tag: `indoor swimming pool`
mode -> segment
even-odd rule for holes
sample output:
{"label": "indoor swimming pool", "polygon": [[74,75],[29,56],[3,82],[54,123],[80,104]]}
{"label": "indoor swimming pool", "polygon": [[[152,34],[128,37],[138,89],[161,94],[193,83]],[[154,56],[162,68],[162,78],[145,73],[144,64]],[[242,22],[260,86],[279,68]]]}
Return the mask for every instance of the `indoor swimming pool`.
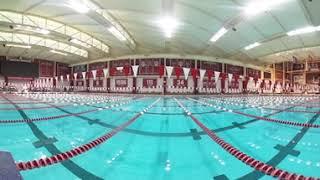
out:
{"label": "indoor swimming pool", "polygon": [[320,126],[320,96],[261,96],[255,95],[227,96],[164,96],[76,94],[0,94],[0,151],[6,151],[11,152],[23,178],[27,180],[85,179],[134,180],[175,180],[188,179],[192,180],[259,179],[274,179],[273,176],[282,177],[289,173],[296,173],[292,177],[302,175],[306,177],[320,177],[320,144],[319,140]]}

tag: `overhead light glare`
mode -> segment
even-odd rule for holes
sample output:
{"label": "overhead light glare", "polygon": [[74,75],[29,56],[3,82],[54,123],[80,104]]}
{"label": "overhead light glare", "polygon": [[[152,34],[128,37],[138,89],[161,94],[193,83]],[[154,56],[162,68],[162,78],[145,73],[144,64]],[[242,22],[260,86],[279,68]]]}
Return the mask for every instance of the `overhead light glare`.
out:
{"label": "overhead light glare", "polygon": [[224,34],[228,32],[229,31],[225,28],[223,27],[215,34],[214,34],[210,40],[211,42],[215,42],[219,40]]}
{"label": "overhead light glare", "polygon": [[245,50],[249,50],[259,46],[262,45],[258,42],[256,42],[254,43],[249,45],[245,47]]}
{"label": "overhead light glare", "polygon": [[108,29],[109,31],[110,32],[118,39],[121,41],[126,41],[126,37],[118,30],[113,26]]}
{"label": "overhead light glare", "polygon": [[315,27],[313,26],[309,26],[307,27],[306,27],[298,29],[291,31],[290,31],[286,34],[289,36],[293,36],[297,35],[310,33],[318,31],[320,31],[320,26]]}
{"label": "overhead light glare", "polygon": [[65,53],[58,51],[54,50],[50,50],[51,53],[59,54],[60,55],[67,56],[69,54]]}
{"label": "overhead light glare", "polygon": [[158,26],[161,28],[164,33],[166,38],[172,38],[173,34],[178,26],[179,26],[179,22],[174,18],[169,16],[166,16],[162,18],[157,21]]}
{"label": "overhead light glare", "polygon": [[22,48],[29,49],[32,47],[30,45],[26,45],[12,44],[6,44],[7,47],[13,47]]}
{"label": "overhead light glare", "polygon": [[245,15],[250,16],[254,15],[267,11],[271,10],[273,8],[291,0],[262,0],[256,1],[258,0],[252,0],[252,3],[248,4],[245,8],[244,11]]}
{"label": "overhead light glare", "polygon": [[88,48],[90,48],[92,47],[88,44],[77,39],[72,38],[70,41],[71,42],[78,45]]}
{"label": "overhead light glare", "polygon": [[89,8],[82,0],[69,0],[66,6],[82,14],[84,14],[88,13],[90,9]]}

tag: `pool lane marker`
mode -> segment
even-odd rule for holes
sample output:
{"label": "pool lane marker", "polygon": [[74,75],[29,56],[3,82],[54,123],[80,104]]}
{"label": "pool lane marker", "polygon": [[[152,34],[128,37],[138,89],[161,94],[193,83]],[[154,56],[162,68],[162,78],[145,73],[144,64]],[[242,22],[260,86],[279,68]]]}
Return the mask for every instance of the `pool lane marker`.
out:
{"label": "pool lane marker", "polygon": [[39,168],[58,163],[70,159],[86,152],[105,142],[124,129],[130,125],[134,122],[147,111],[155,105],[160,99],[159,97],[158,99],[142,111],[126,122],[122,124],[108,133],[88,143],[65,152],[51,156],[52,157],[41,158],[37,160],[33,160],[25,162],[20,162],[16,163],[17,168],[21,171],[24,170],[29,170],[37,168]]}
{"label": "pool lane marker", "polygon": [[[69,160],[61,163],[61,165],[71,172],[73,174],[79,178],[82,179],[98,180],[102,180],[103,179],[99,177],[86,170],[72,161],[70,160]],[[48,139],[48,138],[37,126],[37,125],[32,122],[27,122],[29,123],[26,123],[29,127],[31,131],[36,138],[41,141],[42,140]],[[58,154],[62,152],[53,144],[44,144],[44,147],[49,153],[54,154]],[[18,110],[18,112],[22,117],[27,119],[28,117],[24,111],[20,110]],[[2,97],[8,99],[6,100],[12,103],[12,105],[13,105],[18,108],[19,106],[13,102],[11,100],[0,94]]]}
{"label": "pool lane marker", "polygon": [[[280,179],[293,180],[314,180],[318,178],[310,177],[305,177],[305,176],[293,173],[280,169],[278,169],[263,162],[257,160],[251,157],[229,144],[219,137],[212,131],[203,124],[187,110],[186,110],[186,114],[204,131],[205,131],[210,138],[219,145],[230,154],[238,159],[244,163],[263,173]],[[179,104],[182,109],[186,109],[181,102],[179,101],[175,98],[176,102]]]}
{"label": "pool lane marker", "polygon": [[223,111],[232,113],[242,115],[253,118],[258,119],[269,122],[277,123],[282,124],[296,126],[304,127],[315,128],[320,128],[320,124],[317,124],[301,123],[289,121],[287,121],[276,119],[259,116],[249,114],[237,111],[231,109],[227,109],[219,106],[215,106],[211,104],[201,101],[190,98],[186,98],[188,99],[197,102],[201,104],[204,104],[208,106],[213,107],[217,109],[223,110]]}
{"label": "pool lane marker", "polygon": [[[278,111],[279,110],[283,110],[283,109],[270,108],[268,107],[253,105],[245,105],[238,102],[240,101],[233,101],[230,103],[231,102],[227,102],[219,100],[220,103],[223,103],[229,105],[235,105],[249,107],[263,109],[274,110]],[[305,113],[316,114],[320,114],[320,112],[318,111],[314,111],[298,110],[285,110],[287,112],[292,112]],[[202,98],[203,99],[215,102],[217,102],[217,100]],[[294,105],[294,107],[298,107],[302,105],[298,104],[296,105]],[[308,106],[304,106],[302,107],[306,107]]]}
{"label": "pool lane marker", "polygon": [[[302,139],[310,129],[311,128],[305,127],[304,127],[300,130],[299,130],[297,134],[284,146],[280,145],[284,148],[279,149],[279,152],[267,162],[269,164],[273,166],[277,166],[278,165],[289,155],[288,152],[290,152],[290,151],[294,153],[295,150],[294,149],[297,145]],[[253,171],[237,179],[241,180],[254,179],[258,179],[262,177],[264,175],[257,171]],[[314,123],[320,116],[319,114],[315,114],[309,121],[309,123]],[[298,162],[302,161],[303,160],[298,160]]]}
{"label": "pool lane marker", "polygon": [[[19,109],[13,108],[0,108],[0,111],[16,110],[29,110],[44,109],[49,109],[52,107],[50,106],[45,106],[41,107],[29,107],[25,108],[21,107]],[[61,105],[58,107],[65,107],[70,106],[72,105]]]}
{"label": "pool lane marker", "polygon": [[[61,115],[55,116],[46,117],[36,118],[25,119],[13,120],[0,120],[0,124],[4,124],[19,123],[35,122],[38,121],[46,121],[56,119],[67,117],[73,116],[77,116],[88,113],[96,112],[98,111],[110,109],[114,107],[116,105],[110,105],[112,106],[108,106],[94,109],[80,112],[78,113],[73,113]],[[116,104],[117,106],[127,104],[132,100],[128,100],[130,101],[123,102]]]}

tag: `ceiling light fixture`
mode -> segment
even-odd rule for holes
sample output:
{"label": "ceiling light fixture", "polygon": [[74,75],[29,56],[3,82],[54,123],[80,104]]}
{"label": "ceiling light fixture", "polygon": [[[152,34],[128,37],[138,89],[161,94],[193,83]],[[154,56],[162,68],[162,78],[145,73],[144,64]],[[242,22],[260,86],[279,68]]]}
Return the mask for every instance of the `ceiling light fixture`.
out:
{"label": "ceiling light fixture", "polygon": [[108,27],[109,32],[111,32],[115,37],[121,41],[126,41],[126,37],[123,36],[122,33],[121,33],[113,26],[109,28]]}
{"label": "ceiling light fixture", "polygon": [[18,25],[12,28],[15,30],[24,31],[28,31],[37,33],[41,34],[46,35],[50,34],[50,31],[46,29],[33,27],[29,26],[26,26]]}
{"label": "ceiling light fixture", "polygon": [[33,46],[28,45],[24,45],[14,44],[7,44],[5,46],[9,47],[13,47],[22,48],[29,49]]}
{"label": "ceiling light fixture", "polygon": [[250,16],[254,15],[270,10],[274,7],[278,6],[290,0],[262,0],[256,1],[258,0],[252,0],[252,3],[248,4],[244,9],[244,11],[245,15]]}
{"label": "ceiling light fixture", "polygon": [[214,34],[210,40],[211,42],[215,42],[219,40],[224,34],[228,32],[229,31],[225,28],[223,27],[215,34]]}
{"label": "ceiling light fixture", "polygon": [[59,54],[60,55],[67,56],[69,54],[65,53],[58,51],[54,50],[50,50],[51,53]]}
{"label": "ceiling light fixture", "polygon": [[293,36],[303,34],[311,33],[316,31],[320,31],[320,26],[315,27],[313,26],[310,26],[302,28],[287,32],[288,37],[289,36]]}
{"label": "ceiling light fixture", "polygon": [[91,48],[92,47],[88,44],[77,39],[72,38],[71,40],[70,38],[70,42],[76,44],[87,48]]}
{"label": "ceiling light fixture", "polygon": [[179,26],[179,22],[174,18],[169,16],[166,16],[157,21],[158,26],[161,28],[164,33],[166,38],[170,38],[174,35],[173,34],[178,26]]}
{"label": "ceiling light fixture", "polygon": [[256,42],[254,43],[249,45],[245,47],[245,50],[249,50],[259,46],[262,45],[258,42]]}
{"label": "ceiling light fixture", "polygon": [[66,5],[68,7],[82,14],[84,14],[88,13],[90,9],[89,8],[82,0],[69,0]]}

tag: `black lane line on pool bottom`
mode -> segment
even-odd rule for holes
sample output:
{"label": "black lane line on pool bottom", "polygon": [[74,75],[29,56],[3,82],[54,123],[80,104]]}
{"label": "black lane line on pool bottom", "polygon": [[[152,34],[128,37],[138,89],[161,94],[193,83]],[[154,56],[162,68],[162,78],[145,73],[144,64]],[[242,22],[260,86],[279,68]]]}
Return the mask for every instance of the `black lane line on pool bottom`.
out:
{"label": "black lane line on pool bottom", "polygon": [[[188,137],[193,136],[192,133],[188,132],[180,133],[168,133],[150,132],[133,129],[132,129],[127,128],[122,131],[125,132],[140,135],[146,136],[157,137]],[[242,126],[243,127],[246,125],[259,121],[259,119],[253,119],[241,123],[237,123],[237,125],[233,125],[215,129],[210,130],[217,133],[233,129],[238,128]],[[117,126],[103,122],[102,121],[98,119],[91,119],[87,117],[80,115],[75,116],[77,117],[87,121],[90,124],[94,124],[99,125],[103,127],[112,129],[117,128]],[[268,117],[282,112],[293,107],[290,107],[283,110],[279,111],[263,116],[264,117]],[[64,112],[68,114],[72,114],[72,113],[68,111],[58,107],[54,107],[54,105],[51,105],[55,108]],[[206,133],[202,131],[198,131],[197,134],[201,136],[206,134]],[[215,113],[220,113],[225,111],[215,111]]]}
{"label": "black lane line on pool bottom", "polygon": [[33,143],[34,147],[36,148],[40,148],[45,146],[46,145],[53,144],[58,141],[55,137],[52,138],[42,139]]}
{"label": "black lane line on pool bottom", "polygon": [[221,175],[213,177],[213,180],[229,180],[229,178],[225,175]]}
{"label": "black lane line on pool bottom", "polygon": [[[146,136],[157,137],[188,137],[193,136],[193,134],[189,132],[181,133],[168,133],[150,132],[127,128],[122,131],[125,132],[140,135]],[[237,125],[233,125],[211,130],[217,133],[245,126],[246,125],[259,121],[259,119],[254,119],[239,123],[235,124]],[[99,125],[103,127],[113,129],[118,127],[101,121],[102,120],[96,119],[91,119],[87,117],[80,115],[75,116],[77,117],[87,121],[89,125],[90,124],[92,125],[94,124]],[[280,110],[270,114],[263,116],[264,117],[268,117],[282,112],[289,109],[293,108],[295,107],[288,107],[288,108]],[[72,114],[72,113],[68,111],[54,105],[47,103],[47,104],[52,106],[57,109],[68,114]],[[206,134],[205,132],[201,131],[200,131],[196,133],[201,136]],[[213,111],[216,113],[220,113],[225,111]],[[247,108],[242,108],[245,109]]]}
{"label": "black lane line on pool bottom", "polygon": [[197,129],[193,128],[194,129],[190,129],[191,135],[192,133],[193,140],[201,140],[201,137],[198,132]]}
{"label": "black lane line on pool bottom", "polygon": [[[202,131],[198,132],[195,132],[193,135],[191,132],[181,133],[166,133],[150,132],[127,128],[122,131],[124,132],[141,135],[145,136],[162,137],[186,137],[198,135],[205,135],[206,133]],[[112,129],[117,128],[117,126],[107,123],[103,122],[98,119],[91,119],[87,117],[80,115],[75,115],[75,117],[77,117],[83,120],[85,120],[91,125],[96,124],[101,126],[104,127]],[[238,128],[241,126],[257,121],[259,119],[256,119],[241,123],[240,123],[237,125],[233,125],[221,128],[218,128],[217,130],[213,130],[211,131],[220,132],[231,129]],[[72,113],[66,110],[59,107],[55,107],[53,104],[53,107],[59,110],[68,114],[72,114]],[[222,113],[225,111],[213,111],[216,113]]]}
{"label": "black lane line on pool bottom", "polygon": [[[101,178],[89,172],[72,161],[71,160],[68,160],[61,162],[61,164],[72,173],[76,176],[81,179],[90,180],[103,180],[103,178]],[[27,124],[33,133],[35,137],[37,137],[39,141],[43,142],[49,139],[37,126],[37,125],[32,122],[28,122]],[[54,144],[43,144],[43,148],[44,147],[53,155],[59,154],[62,153]],[[19,114],[25,119],[29,119],[25,112],[21,110],[19,110],[19,106],[17,105],[9,99],[2,95],[0,95],[4,98],[14,106],[18,109]]]}
{"label": "black lane line on pool bottom", "polygon": [[[284,109],[282,109],[280,110],[270,114],[263,116],[261,117],[269,117],[279,113],[284,112],[293,108],[297,106],[292,106]],[[243,125],[251,124],[252,123],[257,121],[261,121],[258,119],[254,119],[241,123],[236,123],[237,126],[241,126],[244,127]],[[227,131],[225,130],[236,128],[236,127],[234,124],[233,127],[229,126],[224,128],[222,128],[215,130],[210,130],[216,133],[218,133],[222,131]],[[218,180],[221,178],[225,178],[226,180],[230,179],[224,174],[220,175],[213,177],[213,179],[218,178],[219,178]],[[243,179],[241,178],[238,179],[245,180],[252,179],[256,179],[255,177],[244,177]],[[264,174],[258,171],[254,171],[253,172],[259,173],[263,176],[260,177],[264,176]],[[201,133],[205,134],[207,133],[203,132]],[[318,113],[316,116],[319,115]],[[260,178],[256,178],[258,179]]]}
{"label": "black lane line on pool bottom", "polygon": [[[284,146],[279,145],[280,148],[278,153],[267,162],[265,163],[274,167],[280,164],[288,155],[292,155],[295,156],[297,152],[294,149],[295,147],[300,141],[308,131],[311,128],[307,127],[303,127],[300,131],[300,132],[295,135],[292,140],[290,140],[288,144]],[[256,170],[255,170],[239,178],[239,180],[257,179],[261,178],[266,175]],[[311,118],[308,122],[309,124],[313,124],[320,116],[320,114],[317,114]],[[277,144],[276,148],[278,146]]]}

